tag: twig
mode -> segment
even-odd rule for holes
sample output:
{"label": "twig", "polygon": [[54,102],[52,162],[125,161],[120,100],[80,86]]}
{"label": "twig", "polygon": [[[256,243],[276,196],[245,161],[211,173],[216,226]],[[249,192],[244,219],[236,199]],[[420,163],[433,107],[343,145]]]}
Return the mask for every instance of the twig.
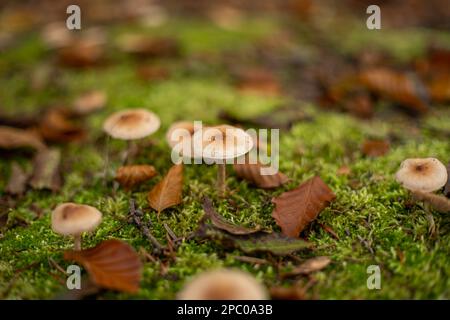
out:
{"label": "twig", "polygon": [[65,270],[53,259],[50,256],[48,259],[49,264],[50,264],[54,267],[59,271],[65,275],[67,274]]}
{"label": "twig", "polygon": [[142,220],[143,214],[141,210],[137,209],[136,208],[134,199],[130,199],[130,214],[132,221],[141,231],[148,239],[152,244],[154,246],[155,252],[156,253],[158,254],[162,252],[164,248],[158,241],[151,233],[147,226],[143,224]]}

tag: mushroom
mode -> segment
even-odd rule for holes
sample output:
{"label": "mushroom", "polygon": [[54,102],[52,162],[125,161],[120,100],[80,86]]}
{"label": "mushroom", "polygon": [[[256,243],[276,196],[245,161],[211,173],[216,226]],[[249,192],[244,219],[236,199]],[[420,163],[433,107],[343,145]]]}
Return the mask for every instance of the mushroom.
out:
{"label": "mushroom", "polygon": [[229,269],[217,269],[219,270],[210,271],[199,274],[186,284],[182,290],[178,293],[177,298],[179,300],[264,300],[268,299],[268,295],[266,289],[250,274],[242,271]]}
{"label": "mushroom", "polygon": [[396,174],[396,180],[404,186],[407,189],[411,191],[429,192],[433,192],[443,187],[447,181],[447,172],[446,168],[438,159],[432,158],[414,158],[412,159],[407,159],[402,162],[399,169]]}
{"label": "mushroom", "polygon": [[132,140],[140,139],[150,135],[159,129],[160,125],[160,119],[156,114],[144,109],[128,109],[126,110],[120,111],[113,114],[108,117],[103,124],[103,128],[106,133],[112,137],[117,139],[126,140],[128,145],[126,155],[125,153],[124,162],[128,162],[130,150],[132,149]]}
{"label": "mushroom", "polygon": [[206,163],[216,163],[218,166],[218,173],[217,184],[219,195],[224,196],[226,188],[225,182],[226,176],[226,164],[234,159],[247,154],[253,147],[253,141],[251,136],[241,129],[227,125],[222,125],[218,126],[205,128],[205,130],[197,130],[192,137],[195,157],[199,157],[204,159]]}
{"label": "mushroom", "polygon": [[196,130],[194,123],[189,121],[179,121],[172,124],[169,128],[166,134],[166,140],[169,145],[172,149],[178,155],[187,158],[192,158],[193,154],[192,145],[192,136]]}
{"label": "mushroom", "polygon": [[74,237],[74,250],[81,250],[81,236],[83,232],[88,232],[94,230],[100,223],[102,219],[102,213],[95,208],[91,206],[72,203],[62,203],[55,208],[52,213],[51,218],[52,230],[57,233],[62,235]]}

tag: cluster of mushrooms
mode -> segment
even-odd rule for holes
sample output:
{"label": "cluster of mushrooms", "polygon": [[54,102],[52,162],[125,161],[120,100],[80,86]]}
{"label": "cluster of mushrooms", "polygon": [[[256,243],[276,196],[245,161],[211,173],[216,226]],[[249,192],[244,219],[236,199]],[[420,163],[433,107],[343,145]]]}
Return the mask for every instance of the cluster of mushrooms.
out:
{"label": "cluster of mushrooms", "polygon": [[[182,157],[206,159],[218,165],[218,172],[217,185],[219,194],[223,196],[225,192],[226,164],[227,160],[234,159],[245,155],[253,149],[254,143],[251,136],[241,129],[226,125],[211,127],[215,129],[214,134],[203,136],[203,132],[196,131],[192,122],[181,121],[173,124],[169,129],[166,136],[168,144],[173,148],[183,139],[190,141],[191,149],[183,150]],[[220,269],[203,273],[193,278],[178,294],[178,299],[268,299],[268,294],[265,288],[249,274],[238,270]],[[104,123],[103,129],[111,137],[127,141],[128,147],[123,161],[128,162],[130,158],[130,153],[135,141],[146,137],[157,131],[161,124],[158,115],[144,109],[129,109],[112,114]],[[413,193],[431,193],[437,191],[446,184],[448,177],[446,168],[438,159],[432,158],[404,160],[396,174],[396,180]],[[72,236],[74,240],[74,250],[81,250],[81,237],[83,233],[95,230],[102,220],[102,213],[94,207],[72,203],[64,203],[57,206],[52,213],[51,221],[53,231],[65,236]],[[172,133],[178,129],[184,129],[188,136],[174,138]],[[210,148],[208,153],[203,152],[202,146],[207,144]],[[241,145],[236,145],[235,141],[245,141]],[[200,141],[200,148],[195,148],[198,141]]]}

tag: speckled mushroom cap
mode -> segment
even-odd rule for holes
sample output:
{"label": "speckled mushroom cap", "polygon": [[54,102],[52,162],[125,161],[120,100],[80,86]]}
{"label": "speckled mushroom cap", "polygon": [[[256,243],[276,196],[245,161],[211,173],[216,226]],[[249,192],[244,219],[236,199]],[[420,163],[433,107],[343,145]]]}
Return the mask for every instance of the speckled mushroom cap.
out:
{"label": "speckled mushroom cap", "polygon": [[91,206],[72,203],[64,203],[57,206],[53,211],[51,217],[52,228],[54,232],[64,235],[79,235],[84,232],[88,232],[94,230],[100,223],[102,219],[102,213],[95,208]]}
{"label": "speckled mushroom cap", "polygon": [[266,289],[251,275],[245,272],[239,270],[223,269],[213,271],[205,272],[195,277],[185,285],[183,289],[178,293],[177,298],[180,300],[263,300],[268,299],[268,295]]}
{"label": "speckled mushroom cap", "polygon": [[221,126],[207,127],[202,130],[196,131],[192,137],[194,146],[194,156],[212,160],[224,160],[237,158],[249,152],[253,147],[253,138],[242,129],[227,125],[219,125]]}
{"label": "speckled mushroom cap", "polygon": [[415,158],[411,159],[407,159],[402,162],[399,169],[396,174],[396,180],[403,185],[406,189],[413,191],[430,192],[438,190],[446,184],[447,178],[447,171],[445,166],[436,158]]}
{"label": "speckled mushroom cap", "polygon": [[118,139],[127,140],[131,140],[143,138],[153,133],[159,129],[160,125],[160,120],[157,115],[145,109],[128,109],[126,110],[120,111],[113,114],[106,119],[103,126],[104,131],[111,136]]}

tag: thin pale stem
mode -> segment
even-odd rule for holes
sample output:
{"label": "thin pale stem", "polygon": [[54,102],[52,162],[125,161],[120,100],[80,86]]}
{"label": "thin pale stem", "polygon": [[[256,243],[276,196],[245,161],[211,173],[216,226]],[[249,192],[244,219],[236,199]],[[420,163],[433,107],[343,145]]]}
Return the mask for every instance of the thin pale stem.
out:
{"label": "thin pale stem", "polygon": [[219,196],[223,197],[225,195],[226,189],[226,182],[225,184],[226,176],[226,164],[224,163],[220,163],[222,164],[218,164],[218,169],[217,184],[217,188],[219,195]]}
{"label": "thin pale stem", "polygon": [[104,175],[104,179],[103,183],[106,188],[108,178],[109,164],[109,146],[110,136],[108,135],[106,139],[105,153],[104,158],[105,156]]}
{"label": "thin pale stem", "polygon": [[81,234],[79,235],[75,235],[74,238],[74,250],[79,251],[81,250]]}

